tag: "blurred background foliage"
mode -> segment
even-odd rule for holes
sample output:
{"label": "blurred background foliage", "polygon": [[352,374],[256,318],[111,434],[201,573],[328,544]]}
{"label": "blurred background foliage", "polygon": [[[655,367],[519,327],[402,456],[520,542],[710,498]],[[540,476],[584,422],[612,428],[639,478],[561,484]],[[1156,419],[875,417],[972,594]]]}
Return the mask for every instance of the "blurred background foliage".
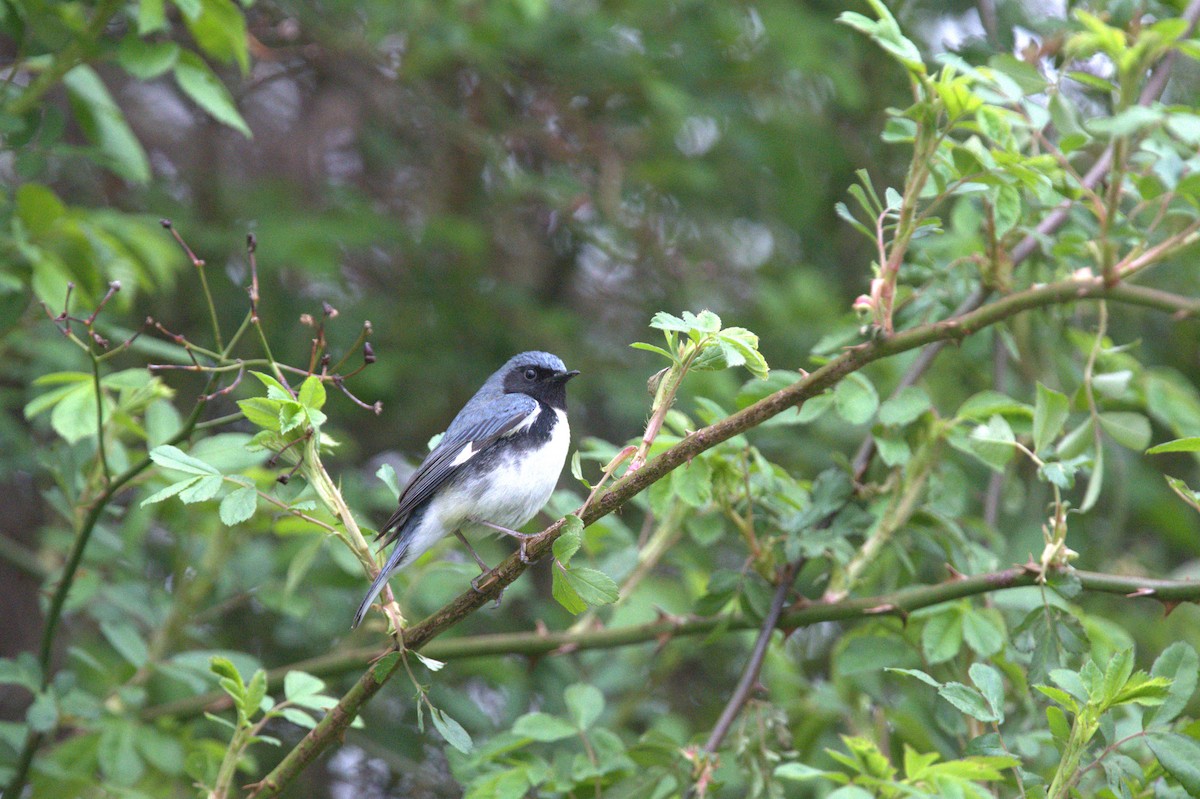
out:
{"label": "blurred background foliage", "polygon": [[[370,319],[377,362],[352,380],[354,394],[384,409],[376,416],[332,389],[325,409],[339,449],[325,459],[364,520],[384,518],[393,497],[374,476],[379,464],[412,461],[488,373],[518,350],[548,349],[585,374],[571,386],[572,425],[588,466],[640,432],[650,403],[645,380],[663,364],[631,348],[656,310],[709,309],[759,335],[761,352],[774,369],[801,370],[857,334],[851,301],[868,290],[874,247],[835,213],[862,168],[878,187],[902,185],[911,149],[880,138],[891,109],[913,101],[903,68],[837,19],[843,2],[444,2],[352,0],[1,0],[0,175],[1,482],[8,500],[0,510],[0,656],[37,650],[45,581],[60,569],[72,542],[82,464],[95,454],[78,404],[42,414],[28,405],[49,390],[37,377],[87,368],[38,303],[58,313],[71,281],[73,309],[94,309],[112,279],[122,282],[96,328],[113,343],[126,340],[150,316],[169,332],[211,344],[197,273],[157,220],[170,217],[202,260],[221,326],[229,333],[247,310],[245,233],[257,235],[262,319],[280,362],[307,363],[312,331],[298,320],[333,305],[326,332],[336,361]],[[209,688],[207,651],[229,653],[244,675],[377,640],[378,631],[348,635],[348,620],[365,582],[355,561],[309,528],[264,514],[229,530],[210,505],[139,506],[153,484],[101,521],[69,602],[54,661],[63,672],[58,713],[95,732],[47,745],[34,769],[37,795],[185,795],[196,756],[220,759],[219,735],[192,718],[140,723],[136,713]],[[432,678],[431,698],[484,742],[532,708],[563,714],[563,688],[584,681],[604,692],[606,733],[684,742],[709,728],[743,664],[747,633],[535,659],[515,655],[455,662]],[[761,790],[772,752],[797,752],[809,763],[842,732],[874,730],[898,685],[871,666],[908,631],[884,621],[871,628],[814,627],[773,649],[762,677],[771,691],[721,773],[729,795]],[[918,516],[862,584],[864,592],[943,578],[942,562],[969,551],[959,568],[1004,566],[1039,554],[1048,488],[1027,466],[1010,466],[994,527],[982,521],[989,470],[959,454],[940,464],[933,513]],[[667,518],[682,540],[606,623],[630,624],[692,610],[697,596],[726,597],[709,580],[741,570],[746,552],[713,498],[675,504],[665,488],[591,530],[584,550],[609,574],[629,573],[639,538]],[[1185,577],[1196,572],[1200,519],[1171,495],[1158,470],[1195,475],[1187,455],[1151,463],[1134,451],[1111,449],[1099,508],[1071,522],[1081,568]],[[296,796],[456,796],[481,770],[418,729],[409,692],[397,681],[367,710],[366,725],[292,790]],[[1092,312],[1081,309],[1024,318],[947,351],[923,386],[947,410],[989,387],[1032,404],[1038,380],[1074,395],[1091,345]],[[1077,26],[1058,2],[910,2],[892,10],[926,56],[952,52],[977,65],[1004,53],[1044,71],[1063,69],[1062,38]],[[1200,326],[1137,310],[1112,315],[1107,335],[1137,356],[1107,355],[1106,373],[1134,373],[1108,408],[1151,411],[1155,441],[1200,433]],[[850,458],[869,427],[827,414],[809,425],[761,428],[752,441],[804,498],[815,474]],[[947,315],[979,276],[946,267],[981,250],[979,207],[966,200],[944,210],[946,233],[914,246],[913,272],[932,281],[908,319]],[[1195,609],[1089,598],[1091,633],[1111,649],[1135,642],[1146,662],[1176,639],[1200,645]],[[111,385],[113,403],[158,443],[204,389],[201,377],[175,372]],[[569,627],[573,617],[550,601],[550,572],[541,568],[508,590],[502,608],[468,618],[458,634]],[[474,568],[453,545],[395,585],[408,618],[420,618],[460,592]],[[720,408],[737,408],[744,372],[689,377],[673,433]],[[904,694],[887,718],[910,741],[951,752],[916,693]],[[209,437],[191,454],[269,482],[274,474],[236,438]],[[187,358],[153,329],[112,360],[113,371]],[[1178,13],[1174,5],[1117,0],[1098,9],[1118,28]],[[1086,227],[1059,253],[1052,244],[1017,280],[1046,280],[1078,258]],[[1193,296],[1200,288],[1194,248],[1154,284]],[[1195,60],[1180,59],[1165,103],[1193,104],[1200,81]],[[1108,115],[1109,101],[1081,84],[1073,97],[1078,117]],[[28,721],[29,692],[3,687],[3,718]],[[869,376],[885,395],[912,358],[872,366]],[[770,586],[750,578],[735,591],[748,608],[763,605]],[[802,591],[818,596],[827,576],[817,564],[800,576]],[[205,419],[236,411],[232,394],[210,402]],[[276,752],[258,747],[248,774],[263,774]],[[177,408],[152,421],[146,407],[172,394]],[[548,512],[568,513],[583,495],[563,491]],[[746,450],[734,445],[711,465],[732,470]],[[354,674],[325,675],[335,696]],[[8,727],[0,746],[20,750],[21,736]],[[1011,367],[996,369],[995,347],[1011,353]],[[272,732],[290,745],[301,733],[283,726]],[[944,543],[947,518],[962,544]],[[91,763],[109,788],[91,788]],[[509,550],[487,543],[491,561]]]}

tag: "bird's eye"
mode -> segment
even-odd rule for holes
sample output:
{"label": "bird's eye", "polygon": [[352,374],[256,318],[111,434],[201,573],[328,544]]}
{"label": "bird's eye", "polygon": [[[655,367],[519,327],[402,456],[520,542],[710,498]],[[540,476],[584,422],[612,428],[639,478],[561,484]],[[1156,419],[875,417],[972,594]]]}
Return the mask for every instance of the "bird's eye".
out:
{"label": "bird's eye", "polygon": [[537,371],[533,368],[527,368],[524,372],[524,378],[529,381],[533,381],[537,376]]}

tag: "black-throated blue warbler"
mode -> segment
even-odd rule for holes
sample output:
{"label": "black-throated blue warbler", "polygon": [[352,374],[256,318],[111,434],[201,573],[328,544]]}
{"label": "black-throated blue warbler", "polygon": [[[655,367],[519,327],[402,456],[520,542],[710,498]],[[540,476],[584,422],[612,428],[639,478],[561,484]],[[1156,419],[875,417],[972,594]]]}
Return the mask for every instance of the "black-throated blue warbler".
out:
{"label": "black-throated blue warbler", "polygon": [[514,530],[529,521],[548,501],[564,466],[569,439],[566,405],[566,383],[580,372],[567,369],[561,359],[551,353],[532,351],[516,355],[490,377],[455,417],[440,441],[416,469],[399,495],[398,508],[380,529],[380,537],[387,535],[384,547],[395,541],[394,549],[358,609],[352,626],[357,627],[391,575],[413,561],[446,535],[453,533],[465,544],[483,571],[489,570],[460,532],[464,526],[480,526],[519,538],[521,558],[525,560],[525,537]]}

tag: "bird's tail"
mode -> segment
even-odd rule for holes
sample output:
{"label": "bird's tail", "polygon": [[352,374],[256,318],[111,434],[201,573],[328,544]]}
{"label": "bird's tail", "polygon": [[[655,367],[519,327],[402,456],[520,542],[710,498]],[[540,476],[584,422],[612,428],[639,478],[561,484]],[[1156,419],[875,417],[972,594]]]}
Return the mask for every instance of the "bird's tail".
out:
{"label": "bird's tail", "polygon": [[405,555],[407,554],[409,541],[403,538],[399,538],[388,560],[370,586],[366,595],[355,614],[351,629],[357,628],[365,616],[371,605],[381,592],[391,576],[406,563]]}

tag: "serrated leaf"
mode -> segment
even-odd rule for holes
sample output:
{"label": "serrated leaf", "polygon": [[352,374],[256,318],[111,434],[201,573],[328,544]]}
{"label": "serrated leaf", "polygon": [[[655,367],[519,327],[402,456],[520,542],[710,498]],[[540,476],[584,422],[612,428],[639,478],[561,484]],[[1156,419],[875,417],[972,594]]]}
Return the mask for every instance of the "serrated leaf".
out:
{"label": "serrated leaf", "polygon": [[675,358],[670,352],[660,347],[642,342],[635,342],[629,345],[630,347],[635,349],[657,353],[674,362]]}
{"label": "serrated leaf", "polygon": [[552,570],[552,596],[561,606],[573,615],[577,615],[587,610],[587,605],[575,590],[571,583],[565,578],[566,571],[556,565]]}
{"label": "serrated leaf", "polygon": [[258,499],[257,492],[254,488],[244,487],[232,492],[222,499],[219,508],[219,515],[222,522],[227,526],[233,526],[241,523],[252,517],[256,509]]}
{"label": "serrated leaf", "polygon": [[265,430],[276,433],[280,431],[280,417],[281,401],[260,397],[255,397],[238,401],[238,406],[248,421]]}
{"label": "serrated leaf", "polygon": [[310,409],[318,410],[322,408],[326,401],[326,390],[324,384],[318,377],[311,375],[306,378],[302,384],[298,394],[298,399],[301,404]]}
{"label": "serrated leaf", "polygon": [[575,567],[568,570],[564,576],[575,592],[584,602],[592,606],[614,603],[619,597],[618,587],[611,577],[597,570],[584,567]]}
{"label": "serrated leaf", "polygon": [[1188,644],[1182,641],[1177,641],[1164,650],[1155,661],[1151,670],[1151,676],[1168,678],[1172,681],[1166,697],[1161,705],[1146,712],[1144,719],[1144,725],[1168,723],[1178,716],[1187,705],[1196,689],[1200,661],[1195,650]]}
{"label": "serrated leaf", "polygon": [[975,689],[958,682],[949,682],[942,686],[938,691],[941,696],[962,712],[980,721],[988,723],[1001,721],[1001,716],[991,709],[981,693]]}
{"label": "serrated leaf", "polygon": [[173,445],[162,445],[150,451],[150,457],[155,463],[164,468],[196,475],[220,475],[219,471],[214,467],[183,452]]}
{"label": "serrated leaf", "polygon": [[929,663],[941,663],[957,655],[963,640],[962,615],[956,607],[929,617],[922,631],[922,648]]}
{"label": "serrated leaf", "polygon": [[317,722],[310,714],[298,708],[288,707],[278,711],[284,719],[305,729],[311,729],[315,727]]}
{"label": "serrated leaf", "polygon": [[186,489],[200,479],[199,477],[192,477],[172,484],[151,495],[140,503],[141,507],[161,502],[177,494]]}
{"label": "serrated leaf", "polygon": [[198,478],[189,486],[179,493],[180,500],[187,504],[192,504],[209,500],[216,496],[222,487],[224,482],[222,477],[218,475],[211,475]]}
{"label": "serrated leaf", "polygon": [[266,696],[267,682],[265,670],[257,669],[246,687],[243,700],[238,703],[248,719],[258,711],[263,700]]}
{"label": "serrated leaf", "polygon": [[936,688],[940,688],[942,683],[938,681],[925,672],[917,669],[893,668],[888,668],[884,671],[902,674],[914,677],[931,686]]}
{"label": "serrated leaf", "polygon": [[980,691],[1001,724],[1004,720],[1004,693],[1003,680],[999,671],[991,666],[984,663],[976,662],[971,665],[968,671],[971,680]]}
{"label": "serrated leaf", "polygon": [[667,331],[672,331],[688,333],[692,327],[682,319],[671,314],[659,311],[652,318],[649,325],[652,328]]}
{"label": "serrated leaf", "polygon": [[580,549],[582,542],[583,524],[581,519],[574,515],[567,515],[561,532],[552,545],[552,551],[555,558],[564,566],[568,566],[572,557]]}
{"label": "serrated leaf", "polygon": [[1145,737],[1147,744],[1165,771],[1177,781],[1192,796],[1200,796],[1200,743],[1190,737],[1177,734],[1159,733]]}

